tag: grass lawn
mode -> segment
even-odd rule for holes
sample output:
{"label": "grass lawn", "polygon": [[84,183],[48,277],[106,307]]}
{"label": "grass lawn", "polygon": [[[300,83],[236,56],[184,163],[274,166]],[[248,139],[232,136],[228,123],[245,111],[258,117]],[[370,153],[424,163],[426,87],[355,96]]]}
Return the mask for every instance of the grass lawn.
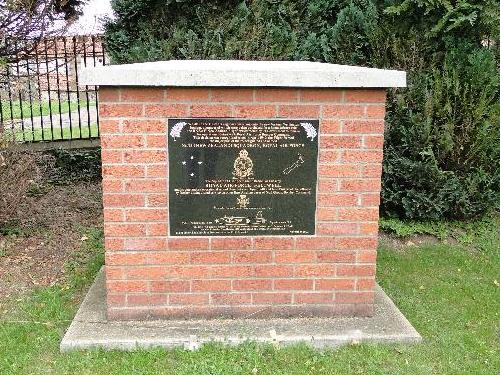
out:
{"label": "grass lawn", "polygon": [[62,130],[55,125],[53,131],[50,129],[37,129],[33,131],[15,131],[15,137],[16,141],[27,141],[27,142],[44,140],[51,141],[60,140],[81,139],[94,138],[99,136],[99,133],[97,124],[91,124],[89,128],[88,123],[82,123],[81,131],[76,120],[71,128],[67,127],[63,128]]}
{"label": "grass lawn", "polygon": [[76,122],[71,128],[67,127],[61,129],[56,125],[52,131],[50,128],[40,129],[35,129],[34,131],[26,130],[25,131],[19,130],[14,131],[6,130],[4,133],[5,138],[9,140],[14,140],[17,142],[50,141],[65,140],[80,139],[97,138],[99,135],[99,130],[97,124],[90,124],[90,128],[87,123],[82,123],[81,130]]}
{"label": "grass lawn", "polygon": [[[31,105],[29,101],[24,101],[20,104],[18,100],[12,103],[12,111],[9,103],[4,101],[2,103],[2,112],[4,120],[7,121],[11,119],[18,119],[22,118],[29,119],[31,118],[31,111],[33,111],[33,117],[44,116],[49,115],[52,111],[52,114],[66,113],[70,111],[76,111],[78,107],[78,102],[74,101],[67,101],[61,100],[61,105],[57,100],[47,101],[42,102],[34,101]],[[80,107],[85,110],[87,101],[85,100],[80,100]],[[94,106],[96,102],[89,102],[89,106]]]}
{"label": "grass lawn", "polygon": [[190,374],[485,374],[498,374],[500,370],[500,286],[499,237],[498,220],[476,227],[473,234],[464,233],[460,242],[453,241],[429,242],[425,243],[382,241],[378,263],[378,281],[424,338],[424,343],[410,346],[394,345],[356,345],[334,350],[314,350],[302,345],[284,348],[249,343],[233,348],[212,344],[203,346],[199,351],[190,352],[181,349],[123,352],[89,351],[60,354],[58,349],[59,342],[75,312],[83,293],[102,263],[102,241],[98,230],[86,230],[88,239],[82,249],[82,258],[68,265],[68,272],[71,276],[67,283],[38,290],[30,296],[0,305],[0,374],[7,374]]}

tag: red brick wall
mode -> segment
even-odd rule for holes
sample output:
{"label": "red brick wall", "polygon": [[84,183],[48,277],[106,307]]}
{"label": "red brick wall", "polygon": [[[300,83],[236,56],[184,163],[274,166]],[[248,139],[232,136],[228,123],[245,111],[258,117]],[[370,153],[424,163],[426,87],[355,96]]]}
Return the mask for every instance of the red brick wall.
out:
{"label": "red brick wall", "polygon": [[[101,87],[99,103],[102,152],[108,317],[113,319],[179,318],[229,316],[243,317],[369,315],[373,313],[375,269],[384,119],[385,90],[345,89],[298,89],[140,88]],[[320,119],[317,209],[316,218],[316,236],[248,237],[168,237],[168,195],[167,122],[168,117],[205,117]]]}

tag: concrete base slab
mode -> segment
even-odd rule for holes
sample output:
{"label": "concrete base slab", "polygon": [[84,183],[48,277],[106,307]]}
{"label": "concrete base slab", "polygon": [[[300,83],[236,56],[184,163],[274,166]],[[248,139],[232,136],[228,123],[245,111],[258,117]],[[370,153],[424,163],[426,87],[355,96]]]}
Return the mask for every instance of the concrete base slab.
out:
{"label": "concrete base slab", "polygon": [[269,319],[180,320],[144,321],[107,321],[105,301],[105,277],[102,269],[85,298],[68,330],[61,342],[59,349],[63,352],[78,349],[100,348],[109,349],[130,350],[141,348],[163,347],[168,348],[181,346],[190,349],[195,349],[205,342],[220,342],[230,345],[236,345],[246,341],[251,341],[287,345],[303,342],[315,347],[335,347],[346,344],[366,342],[379,343],[416,343],[421,341],[421,337],[381,288],[377,285],[375,301],[375,316],[367,318],[315,318]]}

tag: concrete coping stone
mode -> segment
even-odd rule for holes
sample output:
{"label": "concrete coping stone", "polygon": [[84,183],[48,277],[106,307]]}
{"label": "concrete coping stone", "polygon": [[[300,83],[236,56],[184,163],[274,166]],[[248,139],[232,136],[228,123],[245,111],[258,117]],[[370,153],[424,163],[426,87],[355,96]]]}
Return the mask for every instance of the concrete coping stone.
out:
{"label": "concrete coping stone", "polygon": [[369,68],[363,67],[304,61],[254,61],[232,60],[172,60],[152,62],[83,68],[78,84],[87,85],[116,86],[134,86],[213,87],[285,87],[308,88],[375,88],[406,87],[406,72],[402,71]]}
{"label": "concrete coping stone", "polygon": [[193,350],[208,342],[219,342],[228,345],[235,345],[248,341],[273,344],[283,346],[304,343],[316,348],[337,347],[348,344],[368,343],[399,344],[419,343],[423,339],[378,285],[375,292],[375,313],[373,317],[303,318],[281,319],[234,319],[188,320],[122,321],[107,321],[106,310],[105,274],[101,269],[60,344],[60,350],[64,352],[84,349],[131,350],[161,347],[165,348],[182,347]]}

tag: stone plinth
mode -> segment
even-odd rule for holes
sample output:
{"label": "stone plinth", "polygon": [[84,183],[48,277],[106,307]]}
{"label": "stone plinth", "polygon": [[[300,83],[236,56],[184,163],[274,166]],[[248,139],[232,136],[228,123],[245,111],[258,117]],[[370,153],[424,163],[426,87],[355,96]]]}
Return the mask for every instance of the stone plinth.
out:
{"label": "stone plinth", "polygon": [[[107,305],[108,319],[193,318],[236,317],[371,316],[374,307],[377,236],[386,88],[406,85],[404,72],[302,62],[171,61],[95,68],[82,72],[81,83],[99,85],[99,113],[102,151]],[[236,144],[201,145],[195,150],[181,137],[176,137],[172,126],[186,122],[185,133],[209,120],[208,125],[240,124],[251,119],[266,132],[277,125],[287,127],[300,138],[289,142],[298,148],[298,160],[290,161],[279,158],[281,143],[265,146],[276,148],[268,165],[258,160],[261,149],[249,140]],[[192,195],[183,196],[182,213],[189,214],[191,202],[209,202],[205,211],[196,213],[199,203],[193,203],[193,216],[200,216],[202,224],[189,222],[189,231],[171,231],[169,204],[185,191]],[[206,190],[207,182],[222,177],[231,184],[248,181],[262,189],[265,180],[282,181],[283,186],[271,194],[258,195],[255,190],[235,191]],[[300,207],[301,199],[313,199],[307,206],[313,215],[304,215],[307,225],[302,226],[291,220],[273,234],[266,226],[276,226],[279,217]],[[301,168],[315,178],[310,189],[298,195],[287,185],[288,174],[300,172]],[[203,148],[217,148],[217,158],[252,158],[253,164],[222,169]],[[200,160],[198,169],[186,171],[185,186],[169,184],[169,173],[184,174],[181,162],[188,162]],[[234,217],[243,218],[252,205],[261,206],[263,214],[248,213],[249,221],[233,231]],[[303,155],[317,155],[317,160],[302,160],[301,144],[311,149]],[[221,210],[220,217],[232,221],[221,225],[212,210]],[[185,158],[167,154],[169,149],[180,152],[186,147]],[[291,200],[281,202],[281,188],[289,192]],[[249,228],[258,224],[264,229],[252,233]],[[235,135],[236,139],[249,138],[249,132]],[[305,127],[310,124],[312,134],[300,133]],[[210,199],[220,199],[225,204],[211,204]],[[210,174],[203,168],[213,160]],[[209,226],[204,215],[215,218]],[[281,162],[285,169],[274,169]],[[192,188],[201,190],[194,195]]]}

